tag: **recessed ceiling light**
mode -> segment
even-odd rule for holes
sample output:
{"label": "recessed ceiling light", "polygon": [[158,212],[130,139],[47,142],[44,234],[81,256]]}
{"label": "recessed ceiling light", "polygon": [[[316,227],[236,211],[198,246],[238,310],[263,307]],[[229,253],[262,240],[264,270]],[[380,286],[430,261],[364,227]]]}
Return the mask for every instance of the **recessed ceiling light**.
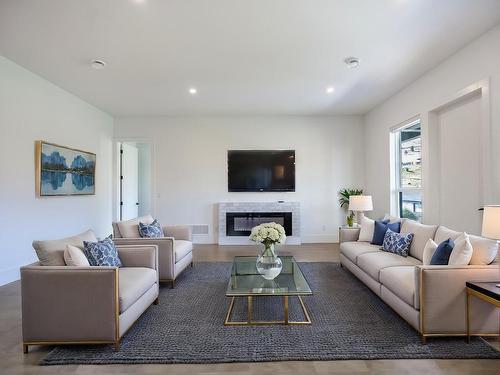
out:
{"label": "recessed ceiling light", "polygon": [[355,68],[359,66],[360,62],[360,61],[358,58],[354,57],[347,57],[344,61],[349,68]]}
{"label": "recessed ceiling light", "polygon": [[190,94],[193,95],[197,94],[197,89],[195,88],[190,88],[189,91]]}
{"label": "recessed ceiling light", "polygon": [[91,67],[98,70],[104,69],[104,68],[106,64],[104,61],[100,60],[93,60],[91,63]]}
{"label": "recessed ceiling light", "polygon": [[326,91],[327,94],[330,94],[334,92],[335,91],[334,87],[330,86],[331,87],[327,87],[325,91]]}

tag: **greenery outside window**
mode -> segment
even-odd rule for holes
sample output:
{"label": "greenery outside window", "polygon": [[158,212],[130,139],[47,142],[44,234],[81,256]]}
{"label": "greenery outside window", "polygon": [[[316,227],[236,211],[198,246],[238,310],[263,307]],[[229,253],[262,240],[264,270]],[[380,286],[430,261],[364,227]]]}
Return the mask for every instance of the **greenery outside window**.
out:
{"label": "greenery outside window", "polygon": [[422,217],[422,141],[420,120],[418,119],[404,125],[392,131],[391,135],[394,148],[393,160],[395,164],[391,170],[393,171],[392,208],[393,213],[397,213],[399,217],[421,221]]}

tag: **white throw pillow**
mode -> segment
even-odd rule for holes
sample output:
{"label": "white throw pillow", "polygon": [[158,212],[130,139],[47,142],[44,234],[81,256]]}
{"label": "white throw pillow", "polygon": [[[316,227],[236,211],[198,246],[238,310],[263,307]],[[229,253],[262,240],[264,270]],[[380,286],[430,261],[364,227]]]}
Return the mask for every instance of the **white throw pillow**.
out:
{"label": "white throw pillow", "polygon": [[473,249],[468,236],[464,231],[459,237],[454,240],[455,245],[451,253],[449,258],[448,265],[468,265],[472,257]]}
{"label": "white throw pillow", "polygon": [[86,267],[91,267],[88,260],[80,248],[72,245],[67,245],[64,254],[64,259],[67,266]]}
{"label": "white throw pillow", "polygon": [[428,240],[424,248],[422,261],[423,265],[430,265],[431,261],[432,258],[438,246],[432,239],[428,239]]}
{"label": "white throw pillow", "polygon": [[371,242],[373,238],[375,221],[364,216],[361,219],[359,224],[361,225],[358,241],[369,242]]}

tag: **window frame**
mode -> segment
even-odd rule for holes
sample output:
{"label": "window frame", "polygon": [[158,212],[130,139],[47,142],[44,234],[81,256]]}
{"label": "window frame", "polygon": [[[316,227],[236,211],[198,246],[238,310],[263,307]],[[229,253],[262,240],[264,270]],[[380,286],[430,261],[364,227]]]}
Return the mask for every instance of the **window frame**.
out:
{"label": "window frame", "polygon": [[[421,200],[421,209],[419,221],[422,221],[424,209],[423,194],[424,189],[423,182],[423,174],[421,169],[421,183],[419,188],[413,187],[406,187],[402,186],[402,176],[401,172],[402,168],[401,151],[401,131],[417,124],[420,124],[421,128],[420,135],[422,144],[423,143],[422,134],[422,122],[420,117],[418,116],[402,123],[391,129],[390,133],[391,155],[391,201],[391,215],[399,217],[402,217],[402,197],[404,193],[419,193]],[[421,145],[420,156],[422,166],[423,160],[423,156],[422,145]]]}

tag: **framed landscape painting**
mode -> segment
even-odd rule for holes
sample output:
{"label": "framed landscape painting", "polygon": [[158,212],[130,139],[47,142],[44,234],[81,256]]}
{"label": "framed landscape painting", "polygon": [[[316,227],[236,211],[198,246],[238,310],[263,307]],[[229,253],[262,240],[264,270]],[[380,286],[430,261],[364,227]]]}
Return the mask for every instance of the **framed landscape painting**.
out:
{"label": "framed landscape painting", "polygon": [[36,141],[35,151],[36,165],[36,191],[38,196],[95,195],[95,178],[96,154],[41,141]]}

